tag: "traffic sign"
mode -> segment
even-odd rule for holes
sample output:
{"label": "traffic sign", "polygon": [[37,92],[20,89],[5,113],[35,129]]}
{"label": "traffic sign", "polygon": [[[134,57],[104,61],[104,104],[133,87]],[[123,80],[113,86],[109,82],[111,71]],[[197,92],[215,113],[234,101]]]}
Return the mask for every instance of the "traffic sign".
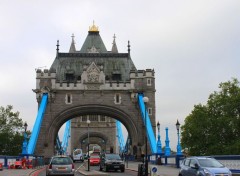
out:
{"label": "traffic sign", "polygon": [[155,167],[153,167],[152,170],[153,173],[156,173],[157,172],[157,168]]}

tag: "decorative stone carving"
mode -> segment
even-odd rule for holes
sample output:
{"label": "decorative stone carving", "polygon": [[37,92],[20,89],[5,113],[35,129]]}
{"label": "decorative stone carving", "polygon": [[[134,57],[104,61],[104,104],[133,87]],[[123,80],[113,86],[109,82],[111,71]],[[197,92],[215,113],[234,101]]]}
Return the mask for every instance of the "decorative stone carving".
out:
{"label": "decorative stone carving", "polygon": [[91,49],[88,49],[88,53],[99,53],[99,50],[95,48],[94,44]]}

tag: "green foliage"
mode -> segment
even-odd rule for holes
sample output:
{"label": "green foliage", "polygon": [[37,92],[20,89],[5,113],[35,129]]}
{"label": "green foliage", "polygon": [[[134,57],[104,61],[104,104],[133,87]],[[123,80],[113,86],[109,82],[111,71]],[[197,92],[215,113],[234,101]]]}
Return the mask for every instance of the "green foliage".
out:
{"label": "green foliage", "polygon": [[218,92],[216,91],[209,96],[208,100],[206,105],[195,105],[190,115],[187,116],[185,120],[185,124],[181,127],[182,131],[182,138],[181,140],[183,148],[189,148],[189,155],[203,155],[236,154],[240,154],[240,92],[239,81],[236,79],[232,79],[232,81],[225,82],[219,84],[220,91]]}
{"label": "green foliage", "polygon": [[21,153],[22,148],[23,136],[23,123],[22,119],[19,118],[19,112],[13,112],[13,107],[10,105],[9,105],[5,108],[1,106],[0,109],[0,146],[1,150],[0,151],[0,155],[17,155],[20,153]]}

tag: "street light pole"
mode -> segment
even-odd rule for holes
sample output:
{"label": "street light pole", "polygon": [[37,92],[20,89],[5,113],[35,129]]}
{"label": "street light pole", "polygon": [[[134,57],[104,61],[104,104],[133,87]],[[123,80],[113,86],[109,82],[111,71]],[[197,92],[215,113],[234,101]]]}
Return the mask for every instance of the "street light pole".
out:
{"label": "street light pole", "polygon": [[89,124],[92,122],[89,120],[87,120],[88,130],[88,171],[90,171],[90,160],[89,147]]}
{"label": "street light pole", "polygon": [[177,148],[177,155],[182,155],[181,149],[182,151],[180,143],[180,138],[179,134],[180,124],[178,120],[177,121],[176,126],[178,139]]}
{"label": "street light pole", "polygon": [[22,154],[27,154],[27,133],[26,133],[28,125],[26,121],[24,124],[24,140],[22,146]]}
{"label": "street light pole", "polygon": [[157,147],[157,153],[161,155],[162,151],[161,141],[160,136],[160,124],[158,121],[157,126],[158,130],[158,134]]}
{"label": "street light pole", "polygon": [[145,134],[146,132],[145,137],[145,176],[148,176],[148,158],[147,143],[147,104],[149,100],[149,98],[147,97],[143,97],[143,101],[145,105]]}

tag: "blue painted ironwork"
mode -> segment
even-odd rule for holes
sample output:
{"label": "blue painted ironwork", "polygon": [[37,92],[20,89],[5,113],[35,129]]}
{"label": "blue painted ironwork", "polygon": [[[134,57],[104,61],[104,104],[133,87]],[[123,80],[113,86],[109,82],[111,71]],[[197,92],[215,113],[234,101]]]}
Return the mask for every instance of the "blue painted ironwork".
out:
{"label": "blue painted ironwork", "polygon": [[42,96],[42,98],[40,106],[38,110],[37,118],[36,119],[32,132],[27,148],[27,154],[32,154],[34,153],[37,141],[40,131],[41,125],[44,115],[47,104],[48,98],[48,94],[46,93],[45,92]]}
{"label": "blue painted ironwork", "polygon": [[121,126],[121,122],[117,121],[116,120],[117,134],[118,141],[119,147],[119,152],[122,153],[124,152],[124,146],[125,142],[123,136],[123,134]]}
{"label": "blue painted ironwork", "polygon": [[61,142],[59,138],[59,135],[57,135],[56,142],[56,146],[58,153],[62,153],[62,149]]}
{"label": "blue painted ironwork", "polygon": [[127,153],[129,153],[130,143],[130,138],[128,134],[126,141],[124,152]]}
{"label": "blue painted ironwork", "polygon": [[169,144],[170,140],[169,142],[168,131],[168,127],[166,127],[165,130],[166,130],[166,134],[165,147],[165,156],[170,156],[171,151],[170,150]]}
{"label": "blue painted ironwork", "polygon": [[138,94],[138,101],[142,117],[143,122],[145,125],[147,132],[148,139],[150,146],[151,151],[152,153],[156,153],[157,152],[156,147],[156,140],[153,130],[151,122],[147,111],[146,116],[146,125],[145,122],[145,105],[143,101],[143,94]]}
{"label": "blue painted ironwork", "polygon": [[70,136],[70,128],[71,120],[68,120],[66,123],[64,134],[63,139],[61,146],[62,148],[63,154],[66,154],[68,145],[68,143]]}

